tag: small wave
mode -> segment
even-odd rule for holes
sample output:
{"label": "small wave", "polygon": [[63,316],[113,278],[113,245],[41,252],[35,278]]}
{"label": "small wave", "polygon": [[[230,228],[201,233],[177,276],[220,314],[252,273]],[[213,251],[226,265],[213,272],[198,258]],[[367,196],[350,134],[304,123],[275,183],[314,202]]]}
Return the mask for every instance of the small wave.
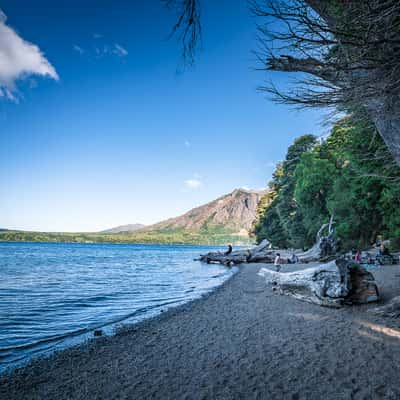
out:
{"label": "small wave", "polygon": [[94,330],[103,328],[108,334],[116,324],[136,322],[149,316],[154,315],[162,309],[172,307],[194,299],[215,288],[232,275],[234,271],[215,265],[203,265],[192,261],[196,255],[209,250],[194,246],[177,246],[128,245],[124,246],[106,245],[87,246],[19,243],[14,246],[0,247],[0,253],[7,254],[12,262],[5,271],[0,268],[0,282],[7,292],[0,299],[0,315],[7,315],[0,323],[0,374],[3,369],[3,364],[16,365],[22,360],[27,360],[80,342],[91,335]]}

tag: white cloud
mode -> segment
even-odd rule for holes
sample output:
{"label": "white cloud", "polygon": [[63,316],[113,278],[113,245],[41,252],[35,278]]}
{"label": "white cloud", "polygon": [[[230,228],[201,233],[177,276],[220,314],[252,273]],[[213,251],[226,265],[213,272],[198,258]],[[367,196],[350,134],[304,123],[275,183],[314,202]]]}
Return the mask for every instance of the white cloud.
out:
{"label": "white cloud", "polygon": [[17,34],[13,29],[6,25],[7,16],[0,10],[0,97],[4,97],[8,99],[15,100],[14,92],[16,91],[16,81],[31,75],[35,75],[46,76],[56,80],[60,79],[55,69],[44,56],[39,47],[26,41]]}
{"label": "white cloud", "polygon": [[196,189],[202,186],[202,182],[200,180],[196,179],[189,179],[184,181],[185,186],[190,189]]}

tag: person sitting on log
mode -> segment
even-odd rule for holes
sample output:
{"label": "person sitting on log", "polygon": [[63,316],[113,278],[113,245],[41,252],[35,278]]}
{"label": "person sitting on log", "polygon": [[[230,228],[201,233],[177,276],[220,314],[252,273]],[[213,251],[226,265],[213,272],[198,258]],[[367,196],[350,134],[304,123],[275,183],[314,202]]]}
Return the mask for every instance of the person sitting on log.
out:
{"label": "person sitting on log", "polygon": [[274,261],[274,265],[275,267],[277,272],[279,272],[281,268],[281,258],[280,253],[277,253]]}
{"label": "person sitting on log", "polygon": [[389,251],[389,249],[382,243],[380,246],[380,248],[378,253],[376,257],[376,261],[381,265],[389,264],[393,264],[393,258]]}
{"label": "person sitting on log", "polygon": [[251,260],[252,254],[251,256],[251,252],[248,248],[247,250],[246,261],[248,264]]}
{"label": "person sitting on log", "polygon": [[225,253],[224,251],[224,255],[229,255],[232,251],[232,245],[230,244],[228,245],[228,249]]}
{"label": "person sitting on log", "polygon": [[382,243],[380,247],[378,255],[379,254],[381,256],[389,256],[390,254],[389,249]]}

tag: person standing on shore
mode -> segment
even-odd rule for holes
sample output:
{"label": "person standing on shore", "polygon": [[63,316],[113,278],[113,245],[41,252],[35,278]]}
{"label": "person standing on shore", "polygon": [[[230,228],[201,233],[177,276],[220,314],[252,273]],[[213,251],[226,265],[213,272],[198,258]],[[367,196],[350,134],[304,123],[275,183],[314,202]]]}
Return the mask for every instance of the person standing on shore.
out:
{"label": "person standing on shore", "polygon": [[279,272],[281,268],[281,260],[280,253],[277,253],[277,254],[274,261],[274,265],[276,269],[277,272]]}

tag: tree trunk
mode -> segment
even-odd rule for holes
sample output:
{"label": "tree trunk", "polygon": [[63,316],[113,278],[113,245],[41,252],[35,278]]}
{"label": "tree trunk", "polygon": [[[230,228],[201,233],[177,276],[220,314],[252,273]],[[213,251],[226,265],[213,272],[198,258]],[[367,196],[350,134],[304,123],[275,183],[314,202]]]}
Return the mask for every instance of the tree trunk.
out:
{"label": "tree trunk", "polygon": [[374,101],[369,101],[365,106],[379,133],[392,154],[397,164],[400,165],[400,100],[398,97],[394,98],[390,98],[385,100],[381,99]]}
{"label": "tree trunk", "polygon": [[200,256],[199,261],[210,263],[220,263],[226,265],[230,265],[243,263],[250,262],[273,262],[274,260],[275,252],[268,249],[270,244],[267,240],[263,240],[259,245],[249,249],[234,251],[228,254],[221,252],[211,252]]}
{"label": "tree trunk", "polygon": [[378,300],[378,290],[372,274],[355,262],[340,259],[317,267],[288,273],[275,272],[265,268],[261,268],[258,274],[266,279],[266,282],[274,285],[279,289],[281,293],[292,296],[298,299],[324,306],[331,307],[339,307],[345,304],[357,304],[373,302]]}

